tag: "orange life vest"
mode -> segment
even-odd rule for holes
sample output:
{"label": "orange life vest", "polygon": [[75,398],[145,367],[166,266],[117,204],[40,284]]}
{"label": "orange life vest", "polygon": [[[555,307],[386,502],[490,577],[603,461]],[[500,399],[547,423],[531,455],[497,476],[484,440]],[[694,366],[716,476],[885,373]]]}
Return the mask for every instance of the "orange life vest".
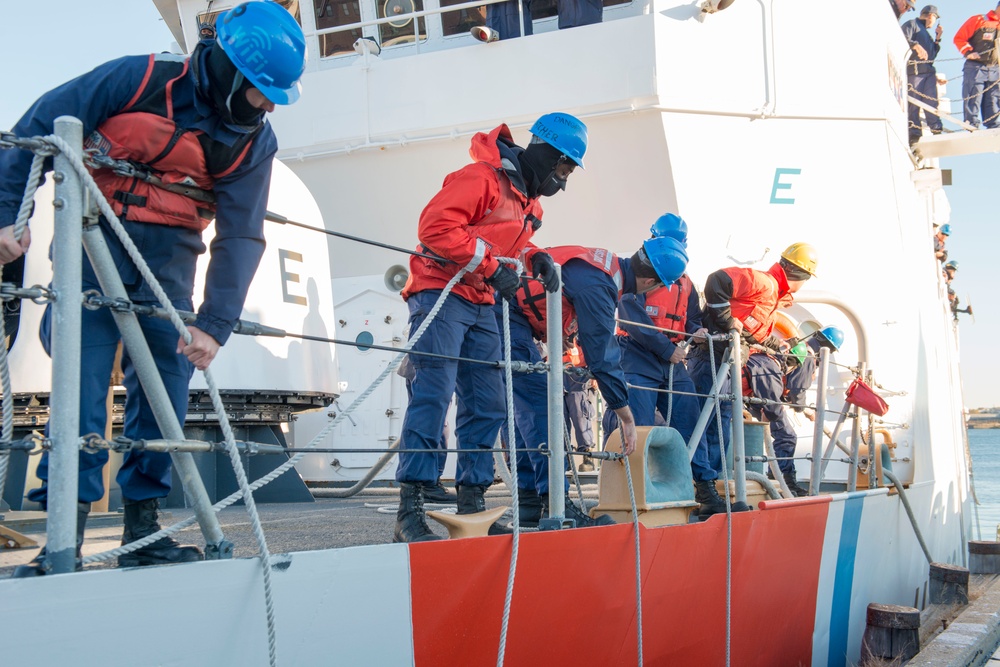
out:
{"label": "orange life vest", "polygon": [[[694,289],[693,283],[685,273],[677,282],[667,286],[662,286],[649,292],[645,296],[645,311],[655,327],[679,331],[684,331],[686,323],[687,311],[690,295]],[[685,338],[682,334],[667,334],[672,341],[679,342]],[[617,334],[628,336],[627,332],[619,327]]]}
{"label": "orange life vest", "polygon": [[773,329],[775,313],[778,309],[792,305],[791,295],[788,291],[787,277],[778,263],[766,272],[748,268],[731,267],[722,270],[731,278],[733,285],[733,294],[729,301],[732,317],[742,322],[744,333],[751,335],[757,342],[762,342],[769,337]]}
{"label": "orange life vest", "polygon": [[[202,131],[178,127],[173,120],[173,84],[188,74],[189,60],[166,54],[151,54],[142,84],[122,111],[103,122],[85,141],[85,148],[97,154],[127,161],[148,170],[166,184],[188,185],[210,192],[217,180],[233,172],[244,159],[257,132],[248,132],[230,146],[210,138]],[[136,177],[121,175],[107,168],[91,169],[96,182],[118,216],[134,221],[176,226],[203,231],[214,217],[215,206],[153,185]]]}
{"label": "orange life vest", "polygon": [[[616,255],[608,250],[600,248],[588,248],[580,246],[561,246],[544,249],[556,263],[563,265],[574,258],[582,260],[611,276],[618,290],[618,298],[622,295],[623,281]],[[546,341],[546,314],[545,289],[539,281],[522,278],[521,286],[517,293],[518,304],[531,325],[535,339]],[[578,327],[575,309],[563,293],[562,301],[563,329],[564,341],[572,340],[577,333]],[[535,248],[525,254],[524,266],[531,266],[531,257],[541,249]]]}

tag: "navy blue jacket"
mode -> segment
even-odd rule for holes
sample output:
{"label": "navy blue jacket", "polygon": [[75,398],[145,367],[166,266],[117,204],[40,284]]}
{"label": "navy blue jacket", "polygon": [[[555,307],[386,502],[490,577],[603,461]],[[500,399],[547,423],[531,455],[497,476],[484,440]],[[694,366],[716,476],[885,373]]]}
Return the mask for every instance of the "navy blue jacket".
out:
{"label": "navy blue jacket", "polygon": [[[622,366],[625,373],[639,375],[660,382],[666,382],[669,376],[670,358],[677,346],[666,333],[622,323],[621,327],[628,335],[618,337],[622,353]],[[619,313],[620,319],[652,325],[652,321],[645,311],[646,295],[624,294],[619,303]],[[692,288],[687,306],[685,329],[686,333],[693,333],[702,327],[702,318],[698,292]]]}
{"label": "navy blue jacket", "polygon": [[[263,223],[270,181],[272,160],[278,145],[270,125],[265,122],[240,167],[216,183],[217,213],[204,297],[194,325],[224,344],[242,311],[242,306],[265,247]],[[139,88],[148,65],[148,56],[128,56],[109,62],[41,96],[11,130],[18,136],[25,137],[52,134],[54,118],[65,114],[81,119],[85,138],[105,121],[123,109]],[[177,227],[128,221],[124,224],[171,300],[192,297],[197,256],[206,251],[199,232]],[[195,81],[194,68],[190,68],[184,78],[173,83],[173,117],[178,127],[201,130],[215,140],[231,145],[240,137],[240,130],[225,125],[207,101],[207,80]],[[0,227],[13,225],[23,194],[32,156],[25,150],[0,150]],[[138,301],[155,301],[155,296],[139,276],[102,219],[106,238],[131,299]],[[198,49],[195,56],[207,57],[207,50]]]}
{"label": "navy blue jacket", "polygon": [[903,34],[910,46],[918,44],[926,50],[928,58],[926,61],[918,58],[915,52],[911,53],[911,57],[907,64],[907,74],[913,75],[918,74],[931,74],[935,73],[934,61],[940,50],[940,43],[936,42],[934,37],[921,19],[915,18],[902,25]]}
{"label": "navy blue jacket", "polygon": [[[819,341],[813,336],[807,343],[811,353],[806,358],[803,363],[785,376],[785,387],[786,391],[783,400],[788,403],[803,405],[805,402],[807,390],[811,387],[815,379],[818,355],[821,348]],[[801,412],[803,408],[795,407],[796,411]]]}
{"label": "navy blue jacket", "polygon": [[[628,406],[628,390],[621,364],[621,352],[615,336],[616,325],[615,312],[618,301],[618,289],[610,275],[583,260],[571,259],[562,268],[563,294],[575,309],[578,326],[578,341],[589,369],[595,378],[607,409],[613,410]],[[636,290],[635,275],[630,266],[631,259],[618,257],[624,293],[634,294]]]}

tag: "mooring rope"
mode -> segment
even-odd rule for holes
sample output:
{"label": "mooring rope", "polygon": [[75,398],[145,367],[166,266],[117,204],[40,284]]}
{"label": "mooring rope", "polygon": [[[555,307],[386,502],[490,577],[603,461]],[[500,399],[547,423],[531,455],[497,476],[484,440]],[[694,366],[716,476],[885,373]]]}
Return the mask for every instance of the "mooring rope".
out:
{"label": "mooring rope", "polygon": [[[0,410],[2,410],[2,428],[0,428],[0,441],[10,442],[13,434],[13,396],[7,354],[7,335],[5,325],[5,314],[0,310],[0,390],[2,394],[0,401]],[[34,154],[25,190],[13,228],[13,234],[15,241],[19,242],[22,236],[32,212],[35,193],[41,181],[46,156]],[[0,452],[0,504],[4,496],[5,484],[9,462],[9,451]],[[4,267],[0,264],[0,281]]]}
{"label": "mooring rope", "polygon": [[[501,622],[501,629],[497,659],[497,667],[502,667],[504,664],[513,590],[517,565],[520,531],[518,475],[516,453],[513,392],[512,379],[510,318],[509,305],[507,299],[502,299],[503,323],[504,364],[507,412],[507,435],[509,450],[510,489],[512,501],[512,539],[511,554]],[[514,260],[518,274],[522,272],[523,268],[518,260]],[[498,258],[499,262],[507,258]]]}

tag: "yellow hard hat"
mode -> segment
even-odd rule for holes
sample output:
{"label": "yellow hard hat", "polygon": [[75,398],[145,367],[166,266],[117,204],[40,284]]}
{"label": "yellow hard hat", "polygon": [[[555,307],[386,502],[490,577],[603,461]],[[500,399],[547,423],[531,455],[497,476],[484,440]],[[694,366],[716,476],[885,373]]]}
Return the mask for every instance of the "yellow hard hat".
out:
{"label": "yellow hard hat", "polygon": [[786,248],[780,257],[789,262],[795,266],[805,271],[815,278],[816,275],[816,267],[818,263],[818,254],[815,248],[811,244],[805,243],[794,243]]}

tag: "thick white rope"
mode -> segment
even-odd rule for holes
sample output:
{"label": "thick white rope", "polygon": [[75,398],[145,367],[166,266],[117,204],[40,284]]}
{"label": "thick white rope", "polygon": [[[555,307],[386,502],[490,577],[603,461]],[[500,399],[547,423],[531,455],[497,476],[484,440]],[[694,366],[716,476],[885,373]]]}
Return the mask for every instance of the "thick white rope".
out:
{"label": "thick white rope", "polygon": [[[3,312],[0,312],[0,391],[2,391],[2,401],[0,405],[2,412],[2,428],[0,428],[0,441],[10,442],[13,434],[13,396],[7,354],[7,336]],[[14,239],[19,242],[32,212],[35,193],[41,182],[45,156],[35,154],[33,157],[25,190],[13,228]],[[0,453],[0,503],[3,499],[10,454],[10,450],[5,450]],[[0,265],[0,280],[2,280],[2,265]]]}
{"label": "thick white rope", "polygon": [[[517,563],[520,532],[519,520],[518,471],[517,471],[512,377],[510,319],[509,304],[506,299],[502,299],[503,321],[504,365],[507,412],[507,428],[510,463],[510,490],[512,501],[513,532],[510,562],[502,616],[500,639],[497,660],[497,667],[502,667],[504,663],[512,599]],[[519,275],[523,269],[519,261],[506,258],[496,258],[500,261],[508,261],[514,264]]]}
{"label": "thick white rope", "polygon": [[[716,420],[724,485],[724,497],[726,509],[727,525],[726,593],[726,638],[725,642],[726,654],[726,667],[730,667],[731,653],[731,620],[732,588],[732,511],[729,490],[729,477],[725,446],[725,436],[723,432],[721,416],[721,403],[719,393],[720,389],[713,384]],[[713,339],[711,335],[707,334],[710,363],[713,378],[717,376]],[[734,378],[730,372],[730,384],[732,391],[741,391],[740,378]],[[738,418],[742,420],[742,415],[733,415],[732,419]],[[723,360],[727,359],[724,354]]]}

